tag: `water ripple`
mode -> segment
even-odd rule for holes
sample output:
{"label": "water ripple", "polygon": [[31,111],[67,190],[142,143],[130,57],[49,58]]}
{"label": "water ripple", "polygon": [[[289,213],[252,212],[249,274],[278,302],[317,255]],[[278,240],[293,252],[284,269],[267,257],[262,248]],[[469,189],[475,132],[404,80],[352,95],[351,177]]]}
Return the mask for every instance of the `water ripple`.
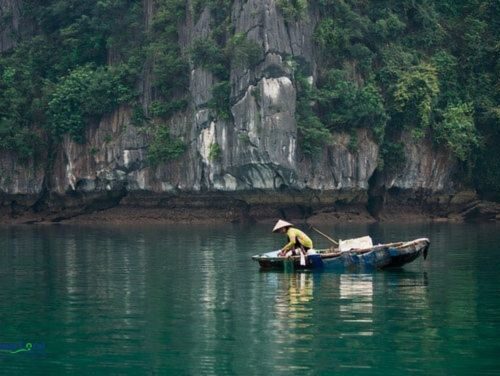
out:
{"label": "water ripple", "polygon": [[44,342],[47,351],[43,357],[0,358],[4,371],[10,374],[41,373],[86,373],[219,375],[304,374],[493,374],[498,368],[500,321],[500,279],[492,259],[500,240],[498,227],[468,226],[387,226],[364,229],[361,225],[336,229],[348,235],[370,230],[373,236],[391,240],[428,235],[433,241],[428,261],[414,263],[404,270],[370,273],[261,273],[250,259],[251,254],[280,247],[283,239],[270,235],[268,227],[210,226],[151,226],[127,228],[108,226],[0,227],[0,342],[29,341]]}

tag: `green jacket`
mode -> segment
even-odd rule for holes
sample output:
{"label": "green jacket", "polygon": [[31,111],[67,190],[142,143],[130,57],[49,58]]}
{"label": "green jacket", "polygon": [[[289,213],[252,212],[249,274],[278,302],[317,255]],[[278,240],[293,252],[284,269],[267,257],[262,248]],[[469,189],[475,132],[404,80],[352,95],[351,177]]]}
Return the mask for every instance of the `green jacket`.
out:
{"label": "green jacket", "polygon": [[301,244],[305,247],[311,249],[309,248],[313,248],[313,244],[311,239],[303,232],[300,230],[296,228],[290,227],[287,231],[286,235],[287,234],[289,241],[283,248],[284,252],[299,246]]}

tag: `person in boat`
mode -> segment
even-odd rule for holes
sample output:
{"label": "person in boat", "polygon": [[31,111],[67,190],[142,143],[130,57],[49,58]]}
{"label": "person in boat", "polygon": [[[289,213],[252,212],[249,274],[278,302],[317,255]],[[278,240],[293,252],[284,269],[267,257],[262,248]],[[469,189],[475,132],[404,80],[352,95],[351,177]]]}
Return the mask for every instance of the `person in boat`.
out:
{"label": "person in boat", "polygon": [[273,232],[278,233],[286,234],[288,238],[288,243],[279,251],[278,256],[300,255],[300,251],[306,254],[308,250],[313,248],[313,244],[311,239],[302,231],[294,227],[291,223],[281,220],[279,220],[274,227]]}

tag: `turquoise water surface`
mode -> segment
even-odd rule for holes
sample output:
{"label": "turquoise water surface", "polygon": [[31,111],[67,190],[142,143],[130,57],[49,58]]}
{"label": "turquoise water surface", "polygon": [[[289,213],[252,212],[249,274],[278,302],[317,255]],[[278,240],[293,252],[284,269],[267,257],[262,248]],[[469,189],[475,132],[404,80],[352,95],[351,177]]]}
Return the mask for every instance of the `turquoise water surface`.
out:
{"label": "turquoise water surface", "polygon": [[[250,256],[279,248],[286,239],[270,233],[270,226],[179,226],[165,225],[143,226],[0,226],[0,374],[27,374],[266,375],[363,375],[448,374],[453,375],[500,374],[500,225],[423,224],[411,225],[380,224],[320,226],[323,231],[337,237],[347,238],[370,234],[376,243],[430,237],[431,245],[427,261],[420,259],[400,270],[369,273],[295,273],[261,272]],[[311,233],[317,247],[328,245],[319,235]],[[32,344],[31,351],[14,352],[26,348],[27,342]]]}

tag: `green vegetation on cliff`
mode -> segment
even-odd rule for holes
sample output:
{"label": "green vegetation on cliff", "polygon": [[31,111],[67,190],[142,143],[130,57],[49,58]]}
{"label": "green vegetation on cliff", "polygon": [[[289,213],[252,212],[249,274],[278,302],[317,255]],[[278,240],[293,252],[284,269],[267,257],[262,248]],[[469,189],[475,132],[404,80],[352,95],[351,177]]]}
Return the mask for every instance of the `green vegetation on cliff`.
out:
{"label": "green vegetation on cliff", "polygon": [[[499,61],[500,3],[496,0],[368,0],[276,0],[276,6],[288,25],[299,22],[316,22],[313,38],[315,45],[315,83],[307,79],[313,73],[311,68],[291,58],[294,83],[297,89],[297,121],[301,150],[310,157],[316,156],[329,141],[331,132],[344,131],[354,136],[356,128],[369,128],[381,148],[380,169],[396,169],[403,162],[403,143],[411,136],[415,142],[428,137],[438,148],[446,148],[461,162],[471,184],[487,195],[499,195],[500,189],[499,159],[500,127],[500,65]],[[78,142],[84,142],[85,128],[122,104],[133,108],[133,124],[146,128],[152,139],[149,155],[150,163],[157,164],[179,157],[185,149],[183,142],[171,135],[167,123],[174,114],[188,107],[189,66],[201,67],[214,74],[213,98],[208,105],[215,117],[230,122],[230,69],[251,69],[264,58],[261,46],[247,39],[246,35],[234,32],[232,0],[154,0],[151,20],[142,0],[51,0],[47,1],[23,0],[21,25],[28,25],[16,36],[16,47],[0,54],[0,149],[16,152],[21,159],[28,160],[48,144],[56,143],[66,134]],[[180,25],[188,18],[196,22],[204,11],[211,13],[210,34],[186,48],[179,43]],[[150,108],[142,108],[140,82],[146,74],[153,78]],[[355,152],[357,141],[353,136],[349,147]],[[0,31],[8,22],[9,18],[1,18]]]}
{"label": "green vegetation on cliff", "polygon": [[76,141],[83,142],[83,132],[86,125],[115,108],[118,104],[131,101],[135,97],[134,86],[142,65],[140,57],[142,2],[137,0],[92,1],[56,0],[42,3],[32,0],[22,1],[23,24],[32,25],[29,30],[17,36],[17,47],[0,54],[0,147],[18,152],[21,157],[32,157],[43,144],[37,140],[47,140],[49,136],[57,140],[68,133]]}
{"label": "green vegetation on cliff", "polygon": [[500,118],[499,103],[500,90],[499,27],[500,2],[493,0],[480,1],[476,0],[462,1],[443,0],[437,1],[390,0],[370,1],[344,0],[318,0],[320,20],[315,30],[314,38],[319,50],[318,78],[315,93],[315,111],[325,128],[347,130],[356,127],[371,128],[382,147],[382,167],[391,168],[403,157],[401,144],[402,138],[409,134],[416,140],[429,136],[438,146],[448,148],[469,171],[469,179],[482,191],[498,191],[500,180],[483,172],[485,167],[500,156],[497,148],[491,146],[500,142],[498,127]]}

